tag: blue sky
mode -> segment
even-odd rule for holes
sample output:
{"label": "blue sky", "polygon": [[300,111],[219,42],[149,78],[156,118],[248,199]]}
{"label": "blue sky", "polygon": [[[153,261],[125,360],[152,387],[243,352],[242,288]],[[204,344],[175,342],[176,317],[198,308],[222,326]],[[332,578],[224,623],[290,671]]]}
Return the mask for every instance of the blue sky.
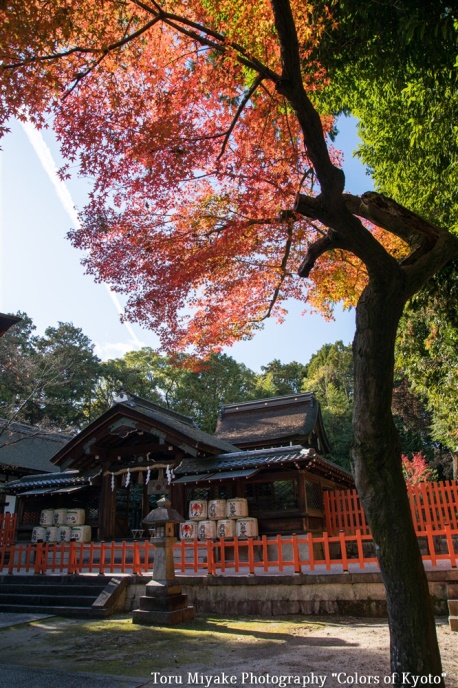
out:
{"label": "blue sky", "polygon": [[[22,126],[13,121],[10,133],[3,139],[0,157],[0,312],[24,311],[31,317],[41,334],[47,326],[54,326],[59,322],[71,322],[82,330],[96,346],[96,353],[104,359],[120,356],[130,349],[136,349],[143,345],[158,348],[158,340],[154,334],[135,325],[122,325],[119,316],[119,304],[105,285],[96,284],[80,264],[81,252],[73,248],[66,238],[67,231],[75,225],[76,215],[72,206],[83,207],[89,188],[88,183],[75,177],[67,185],[67,190],[51,181]],[[301,315],[305,305],[293,302],[286,322],[282,326],[271,322],[250,341],[237,344],[226,352],[255,371],[276,357],[285,363],[295,360],[305,363],[323,344],[341,339],[346,343],[352,342],[354,327],[354,314],[337,309],[335,322],[327,322],[319,315]],[[371,182],[362,166],[351,154],[357,145],[355,122],[350,119],[340,119],[338,127],[340,132],[335,145],[343,151],[348,192],[361,193],[371,188]],[[59,165],[58,151],[51,132],[45,132],[44,139]]]}

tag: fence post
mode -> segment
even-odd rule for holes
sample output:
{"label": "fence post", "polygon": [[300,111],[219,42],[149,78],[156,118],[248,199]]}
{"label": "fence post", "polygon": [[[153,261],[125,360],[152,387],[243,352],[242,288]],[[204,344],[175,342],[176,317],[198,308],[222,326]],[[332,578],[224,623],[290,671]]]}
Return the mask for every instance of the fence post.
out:
{"label": "fence post", "polygon": [[457,553],[455,551],[451,531],[450,525],[445,523],[444,528],[448,549],[450,560],[451,566],[455,568],[457,565]]}
{"label": "fence post", "polygon": [[339,535],[341,551],[342,564],[344,572],[348,572],[348,561],[347,556],[346,543],[345,534],[343,530],[340,530]]}
{"label": "fence post", "polygon": [[296,573],[300,574],[301,572],[301,568],[297,538],[297,534],[292,534],[291,541],[292,539],[293,561],[294,569],[294,573]]}
{"label": "fence post", "polygon": [[358,559],[360,568],[363,569],[365,568],[364,555],[363,547],[362,542],[361,530],[357,529],[356,532],[356,537],[358,553]]}
{"label": "fence post", "polygon": [[44,564],[43,559],[43,542],[37,541],[36,545],[34,574],[39,574],[44,573],[43,568]]}
{"label": "fence post", "polygon": [[267,536],[263,534],[262,539],[262,554],[264,569],[266,573],[269,569],[268,551],[267,546]]}
{"label": "fence post", "polygon": [[284,565],[283,564],[283,545],[282,536],[278,534],[277,537],[277,550],[278,564],[280,572],[283,572]]}
{"label": "fence post", "polygon": [[207,575],[215,575],[216,570],[215,566],[214,557],[213,546],[213,542],[210,538],[207,541]]}
{"label": "fence post", "polygon": [[234,537],[233,543],[234,545],[234,564],[235,572],[239,572],[240,567],[239,564],[239,542],[237,537]]}
{"label": "fence post", "polygon": [[313,534],[310,531],[307,535],[308,544],[309,556],[309,563],[310,571],[314,571],[315,567],[314,548]]}
{"label": "fence post", "polygon": [[433,535],[432,526],[429,524],[426,525],[426,530],[428,546],[429,553],[431,561],[431,565],[435,567],[437,562],[435,549],[435,545]]}
{"label": "fence post", "polygon": [[253,538],[248,538],[248,555],[249,571],[250,575],[255,573],[254,560],[254,555]]}
{"label": "fence post", "polygon": [[221,538],[219,543],[220,551],[220,562],[221,572],[224,573],[225,571],[225,539]]}
{"label": "fence post", "polygon": [[134,575],[141,574],[141,567],[139,549],[139,544],[137,540],[134,540],[133,547],[133,571]]}
{"label": "fence post", "polygon": [[76,542],[74,541],[70,541],[69,546],[69,553],[68,572],[69,574],[73,574],[77,572],[76,559]]}

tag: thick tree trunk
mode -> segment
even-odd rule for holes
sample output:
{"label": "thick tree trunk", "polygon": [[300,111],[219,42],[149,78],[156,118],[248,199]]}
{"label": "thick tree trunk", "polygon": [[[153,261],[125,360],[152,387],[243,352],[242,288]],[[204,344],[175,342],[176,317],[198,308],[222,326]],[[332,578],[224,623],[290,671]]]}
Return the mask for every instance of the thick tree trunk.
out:
{"label": "thick tree trunk", "polygon": [[428,676],[441,677],[434,680],[429,679],[427,684],[445,685],[441,676],[441,663],[436,634],[434,616],[426,576],[413,526],[402,468],[400,443],[391,412],[395,339],[397,327],[404,303],[402,277],[400,273],[398,285],[389,279],[382,285],[369,284],[361,296],[356,313],[356,332],[353,345],[355,373],[354,440],[352,456],[356,484],[374,540],[386,591],[391,639],[391,671],[395,674],[394,685],[413,685],[412,676]]}

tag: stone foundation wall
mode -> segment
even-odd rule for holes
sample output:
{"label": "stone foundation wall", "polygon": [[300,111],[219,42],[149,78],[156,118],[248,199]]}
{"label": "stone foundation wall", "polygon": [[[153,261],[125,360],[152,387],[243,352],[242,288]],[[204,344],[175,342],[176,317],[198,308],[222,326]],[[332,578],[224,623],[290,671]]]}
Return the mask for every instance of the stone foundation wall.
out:
{"label": "stone foundation wall", "polygon": [[[385,590],[379,573],[347,573],[326,575],[259,576],[181,577],[177,578],[188,596],[188,603],[194,605],[197,613],[211,613],[221,615],[257,615],[266,617],[284,615],[325,615],[330,614],[363,617],[387,617]],[[458,583],[458,570],[427,573],[436,615],[448,615],[446,584]],[[145,594],[145,586],[150,578],[137,576],[132,578],[127,590],[125,610],[130,611],[138,608],[140,596]]]}

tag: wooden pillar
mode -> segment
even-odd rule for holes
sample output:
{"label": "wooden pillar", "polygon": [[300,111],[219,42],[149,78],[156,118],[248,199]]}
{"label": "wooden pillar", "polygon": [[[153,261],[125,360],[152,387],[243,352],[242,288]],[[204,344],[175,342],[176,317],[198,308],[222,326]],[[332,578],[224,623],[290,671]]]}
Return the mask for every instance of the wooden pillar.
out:
{"label": "wooden pillar", "polygon": [[99,504],[99,540],[108,540],[114,537],[115,500],[115,491],[112,490],[111,483],[112,475],[104,471],[102,475],[102,480]]}

